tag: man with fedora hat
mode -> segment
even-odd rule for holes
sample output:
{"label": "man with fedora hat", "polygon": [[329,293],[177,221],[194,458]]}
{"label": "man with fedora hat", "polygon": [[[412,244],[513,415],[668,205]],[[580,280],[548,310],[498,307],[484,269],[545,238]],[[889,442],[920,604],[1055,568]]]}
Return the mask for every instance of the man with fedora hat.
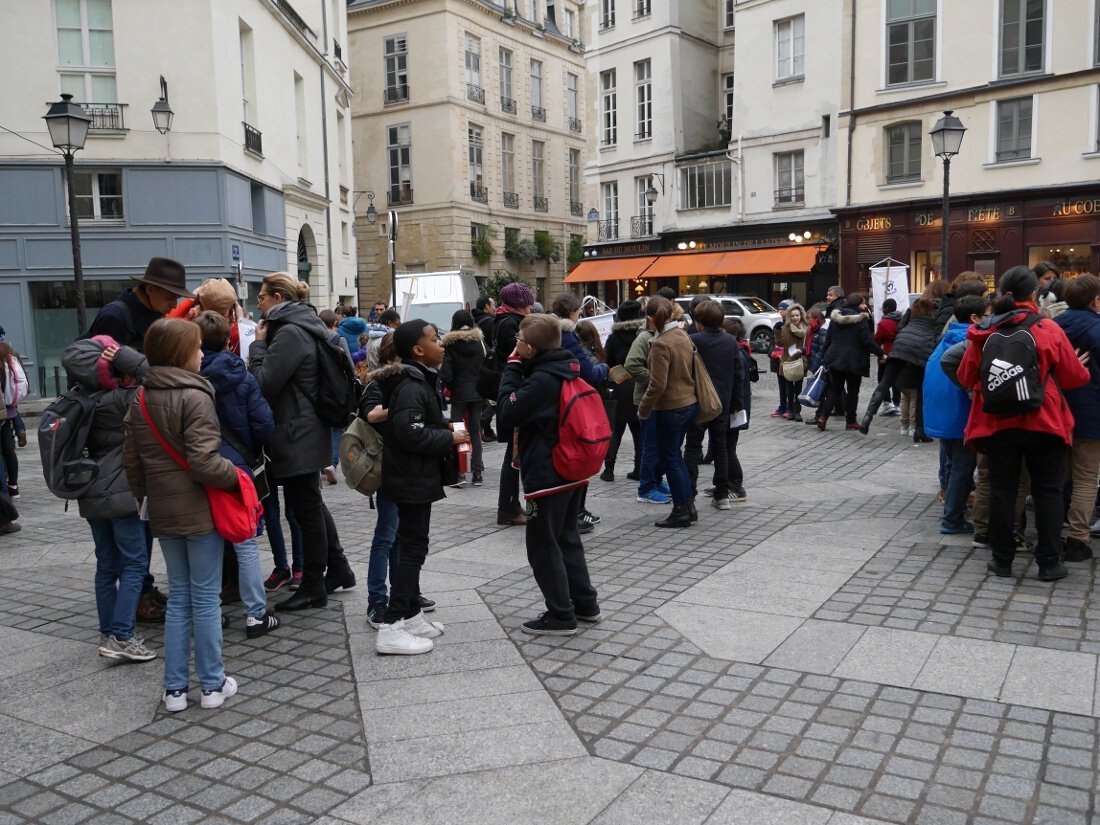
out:
{"label": "man with fedora hat", "polygon": [[152,324],[175,308],[179,299],[196,297],[186,288],[185,269],[181,263],[171,259],[153,256],[142,276],[130,276],[137,282],[137,286],[123,291],[117,299],[101,308],[88,330],[87,337],[102,335],[110,336],[122,346],[129,346],[142,353],[145,333]]}

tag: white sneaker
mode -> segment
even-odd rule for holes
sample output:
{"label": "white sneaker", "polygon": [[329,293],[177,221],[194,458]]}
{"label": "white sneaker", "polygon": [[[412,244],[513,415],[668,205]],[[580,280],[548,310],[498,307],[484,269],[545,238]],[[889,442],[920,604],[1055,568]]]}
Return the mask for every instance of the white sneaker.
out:
{"label": "white sneaker", "polygon": [[730,510],[730,501],[728,497],[723,498],[712,498],[712,506],[719,510]]}
{"label": "white sneaker", "polygon": [[899,433],[903,436],[910,436],[910,430],[907,425],[902,425],[899,430]]}
{"label": "white sneaker", "polygon": [[178,690],[174,691],[164,691],[163,696],[163,700],[167,711],[172,712],[179,712],[187,709],[188,703],[186,690]]}
{"label": "white sneaker", "polygon": [[400,655],[416,655],[429,652],[435,647],[431,639],[414,636],[405,629],[405,620],[390,624],[384,624],[379,627],[375,646],[377,654]]}
{"label": "white sneaker", "polygon": [[1091,535],[1096,536],[1100,536],[1100,518],[1099,518],[1091,525],[1090,530]]}
{"label": "white sneaker", "polygon": [[143,640],[136,635],[126,640],[120,640],[110,634],[98,650],[99,655],[106,658],[135,662],[145,662],[156,658],[156,653],[146,647]]}
{"label": "white sneaker", "polygon": [[223,704],[225,700],[236,694],[238,686],[234,678],[229,676],[226,676],[220,688],[210,691],[202,690],[201,707],[207,709],[211,709],[219,707]]}
{"label": "white sneaker", "polygon": [[426,620],[422,611],[415,616],[404,621],[404,628],[406,632],[423,639],[433,639],[444,635],[444,627],[442,623]]}

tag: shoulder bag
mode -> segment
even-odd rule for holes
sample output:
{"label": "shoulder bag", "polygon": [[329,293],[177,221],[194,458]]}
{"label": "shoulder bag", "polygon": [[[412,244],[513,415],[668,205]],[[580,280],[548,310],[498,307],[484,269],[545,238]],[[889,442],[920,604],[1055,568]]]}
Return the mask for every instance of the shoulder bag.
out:
{"label": "shoulder bag", "polygon": [[696,397],[699,407],[693,423],[700,426],[717,418],[722,413],[722,405],[702,358],[697,349],[693,345],[692,352],[692,376],[695,386]]}

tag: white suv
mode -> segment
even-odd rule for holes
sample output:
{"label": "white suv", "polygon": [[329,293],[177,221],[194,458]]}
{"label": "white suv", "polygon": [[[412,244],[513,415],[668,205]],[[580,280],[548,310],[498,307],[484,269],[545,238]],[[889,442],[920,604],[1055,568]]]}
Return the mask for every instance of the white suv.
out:
{"label": "white suv", "polygon": [[[753,296],[738,296],[725,294],[719,295],[707,294],[702,296],[721,304],[725,318],[739,318],[745,326],[747,338],[754,352],[769,352],[774,346],[774,326],[782,321],[778,310],[760,298]],[[690,313],[690,304],[695,296],[683,296],[675,299],[687,315]]]}

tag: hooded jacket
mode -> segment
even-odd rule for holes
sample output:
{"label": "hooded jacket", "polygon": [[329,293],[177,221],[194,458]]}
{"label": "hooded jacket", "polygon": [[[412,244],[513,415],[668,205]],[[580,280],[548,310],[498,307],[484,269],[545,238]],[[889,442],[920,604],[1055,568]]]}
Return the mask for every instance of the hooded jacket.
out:
{"label": "hooded jacket", "polygon": [[354,353],[360,349],[359,336],[368,331],[368,324],[364,319],[356,316],[349,316],[342,319],[337,326],[336,330],[347,344],[349,352]]}
{"label": "hooded jacket", "polygon": [[[646,324],[641,318],[636,320],[615,322],[605,344],[606,361],[609,371],[616,366],[624,366],[631,347],[640,329]],[[636,421],[637,411],[634,399],[635,379],[631,377],[620,384],[613,384],[612,396],[616,402],[616,419],[620,421]]]}
{"label": "hooded jacket", "polygon": [[[1010,429],[1055,434],[1071,444],[1075,420],[1062,392],[1085,386],[1089,380],[1089,371],[1080,363],[1063,329],[1052,320],[1042,319],[1029,329],[1037,347],[1040,377],[1045,387],[1043,405],[1037,410],[1016,416],[994,416],[983,412],[980,397],[976,396],[967,422],[966,439],[972,443]],[[978,392],[981,380],[980,367],[983,347],[990,334],[1007,322],[1017,323],[1036,310],[1033,304],[1017,304],[1017,308],[1011,312],[989,317],[968,330],[967,339],[972,342],[959,364],[958,377],[962,386]],[[1051,375],[1055,380],[1046,380]]]}
{"label": "hooded jacket", "polygon": [[89,338],[99,335],[106,335],[118,342],[120,346],[128,346],[143,353],[144,337],[150,326],[157,320],[164,316],[141,303],[132,287],[121,292],[118,298],[102,307],[93,320],[86,334]]}
{"label": "hooded jacket", "polygon": [[939,322],[935,314],[920,316],[914,315],[911,310],[907,310],[898,325],[897,333],[889,355],[890,358],[901,360],[922,368],[935,347],[937,336],[943,328],[943,323]]}
{"label": "hooded jacket", "polygon": [[312,306],[305,302],[281,302],[264,314],[268,324],[267,341],[257,341],[251,346],[249,368],[274,414],[275,430],[269,453],[273,475],[277,478],[287,478],[317,472],[331,463],[331,430],[317,415],[311,399],[317,396],[318,379],[318,343],[324,340],[336,340],[338,335],[323,324]]}
{"label": "hooded jacket", "polygon": [[[249,373],[242,359],[229,351],[211,352],[204,351],[200,372],[213,386],[218,419],[223,431],[228,431],[254,459],[261,448],[271,443],[275,427],[272,411],[264,397],[254,376]],[[252,469],[247,458],[223,438],[219,453],[250,474]]]}
{"label": "hooded jacket", "polygon": [[388,418],[382,426],[383,441],[382,493],[396,504],[429,504],[445,498],[442,485],[440,461],[453,447],[452,433],[443,416],[441,398],[436,387],[437,377],[435,371],[415,362],[398,364],[396,369],[384,375],[380,383],[383,405],[388,411]]}
{"label": "hooded jacket", "polygon": [[648,359],[654,336],[652,331],[643,326],[637,333],[624,362],[624,367],[634,380],[633,405],[636,409],[640,403],[645,393],[649,383],[650,377],[648,366]]}
{"label": "hooded jacket", "polygon": [[751,384],[759,380],[759,369],[749,343],[737,341],[737,350],[739,358],[738,370],[734,383],[733,398],[730,413],[744,411],[746,415],[746,420],[744,424],[733,429],[740,430],[747,430],[751,423],[751,405],[752,395]]}
{"label": "hooded jacket", "polygon": [[807,374],[815,371],[821,366],[827,333],[825,322],[815,323],[812,319],[809,323],[809,331],[806,337],[806,348],[809,352],[807,368]]}
{"label": "hooded jacket", "polygon": [[[524,316],[511,310],[506,304],[498,308],[494,318],[492,336],[494,360],[498,370],[502,373],[507,364],[508,358],[515,349],[520,324]],[[502,443],[511,443],[513,439],[512,428],[498,421],[497,440]]]}
{"label": "hooded jacket", "polygon": [[901,311],[893,311],[883,315],[874,333],[874,341],[880,345],[886,355],[890,354],[897,334],[898,324],[902,316]]}
{"label": "hooded jacket", "polygon": [[569,352],[576,359],[580,366],[580,377],[590,385],[598,389],[607,380],[609,369],[607,364],[599,362],[581,343],[575,332],[576,322],[569,319],[559,319],[559,325],[562,331],[562,348]]}
{"label": "hooded jacket", "polygon": [[484,311],[485,310],[472,309],[472,315],[475,321],[475,325],[480,329],[482,333],[487,346],[488,347],[492,346],[492,341],[494,320],[494,316]]}
{"label": "hooded jacket", "polygon": [[823,349],[822,364],[831,372],[864,376],[869,376],[869,356],[873,353],[880,356],[884,353],[880,346],[874,341],[868,323],[871,316],[856,309],[845,306],[840,309],[832,312]]}
{"label": "hooded jacket", "polygon": [[740,374],[744,369],[739,352],[738,342],[733,336],[720,329],[714,330],[704,328],[690,337],[707,370],[722,405],[721,417],[728,416],[733,405],[736,387],[741,378]]}
{"label": "hooded jacket", "polygon": [[956,344],[965,340],[970,324],[957,322],[950,325],[928,359],[922,387],[923,421],[925,434],[938,439],[963,440],[972,400],[968,393],[955,384],[941,366],[946,352]]}
{"label": "hooded jacket", "polygon": [[694,359],[692,341],[676,321],[670,321],[661,332],[654,337],[649,353],[649,381],[639,406],[639,418],[647,418],[653,410],[665,411],[686,408],[697,402],[693,373]]}
{"label": "hooded jacket", "polygon": [[161,436],[190,465],[187,472],[165,451],[147,424],[139,405],[140,394],[135,396],[126,414],[124,424],[125,440],[123,460],[130,488],[136,500],[147,498],[150,527],[154,536],[196,536],[215,532],[205,486],[226,490],[238,489],[237,471],[233,464],[219,454],[221,438],[216,412],[213,388],[205,378],[178,367],[151,367],[144,382],[145,400],[149,414]]}
{"label": "hooded jacket", "polygon": [[439,373],[442,384],[449,391],[451,401],[463,404],[479,403],[483,400],[477,391],[477,384],[480,371],[484,363],[487,351],[481,330],[476,327],[450,331],[441,339],[445,351],[443,363]]}
{"label": "hooded jacket", "polygon": [[559,402],[562,382],[580,378],[580,365],[570,352],[555,348],[526,361],[511,359],[502,374],[498,407],[499,419],[502,425],[518,429],[519,471],[525,499],[535,499],[587,485],[588,481],[566,481],[553,468],[552,453],[558,442]]}
{"label": "hooded jacket", "polygon": [[1075,419],[1074,439],[1100,440],[1100,315],[1089,309],[1067,309],[1056,317],[1054,321],[1065,333],[1070,345],[1076,350],[1092,353],[1088,367],[1089,379],[1086,385],[1076,389],[1066,389],[1065,396]]}

